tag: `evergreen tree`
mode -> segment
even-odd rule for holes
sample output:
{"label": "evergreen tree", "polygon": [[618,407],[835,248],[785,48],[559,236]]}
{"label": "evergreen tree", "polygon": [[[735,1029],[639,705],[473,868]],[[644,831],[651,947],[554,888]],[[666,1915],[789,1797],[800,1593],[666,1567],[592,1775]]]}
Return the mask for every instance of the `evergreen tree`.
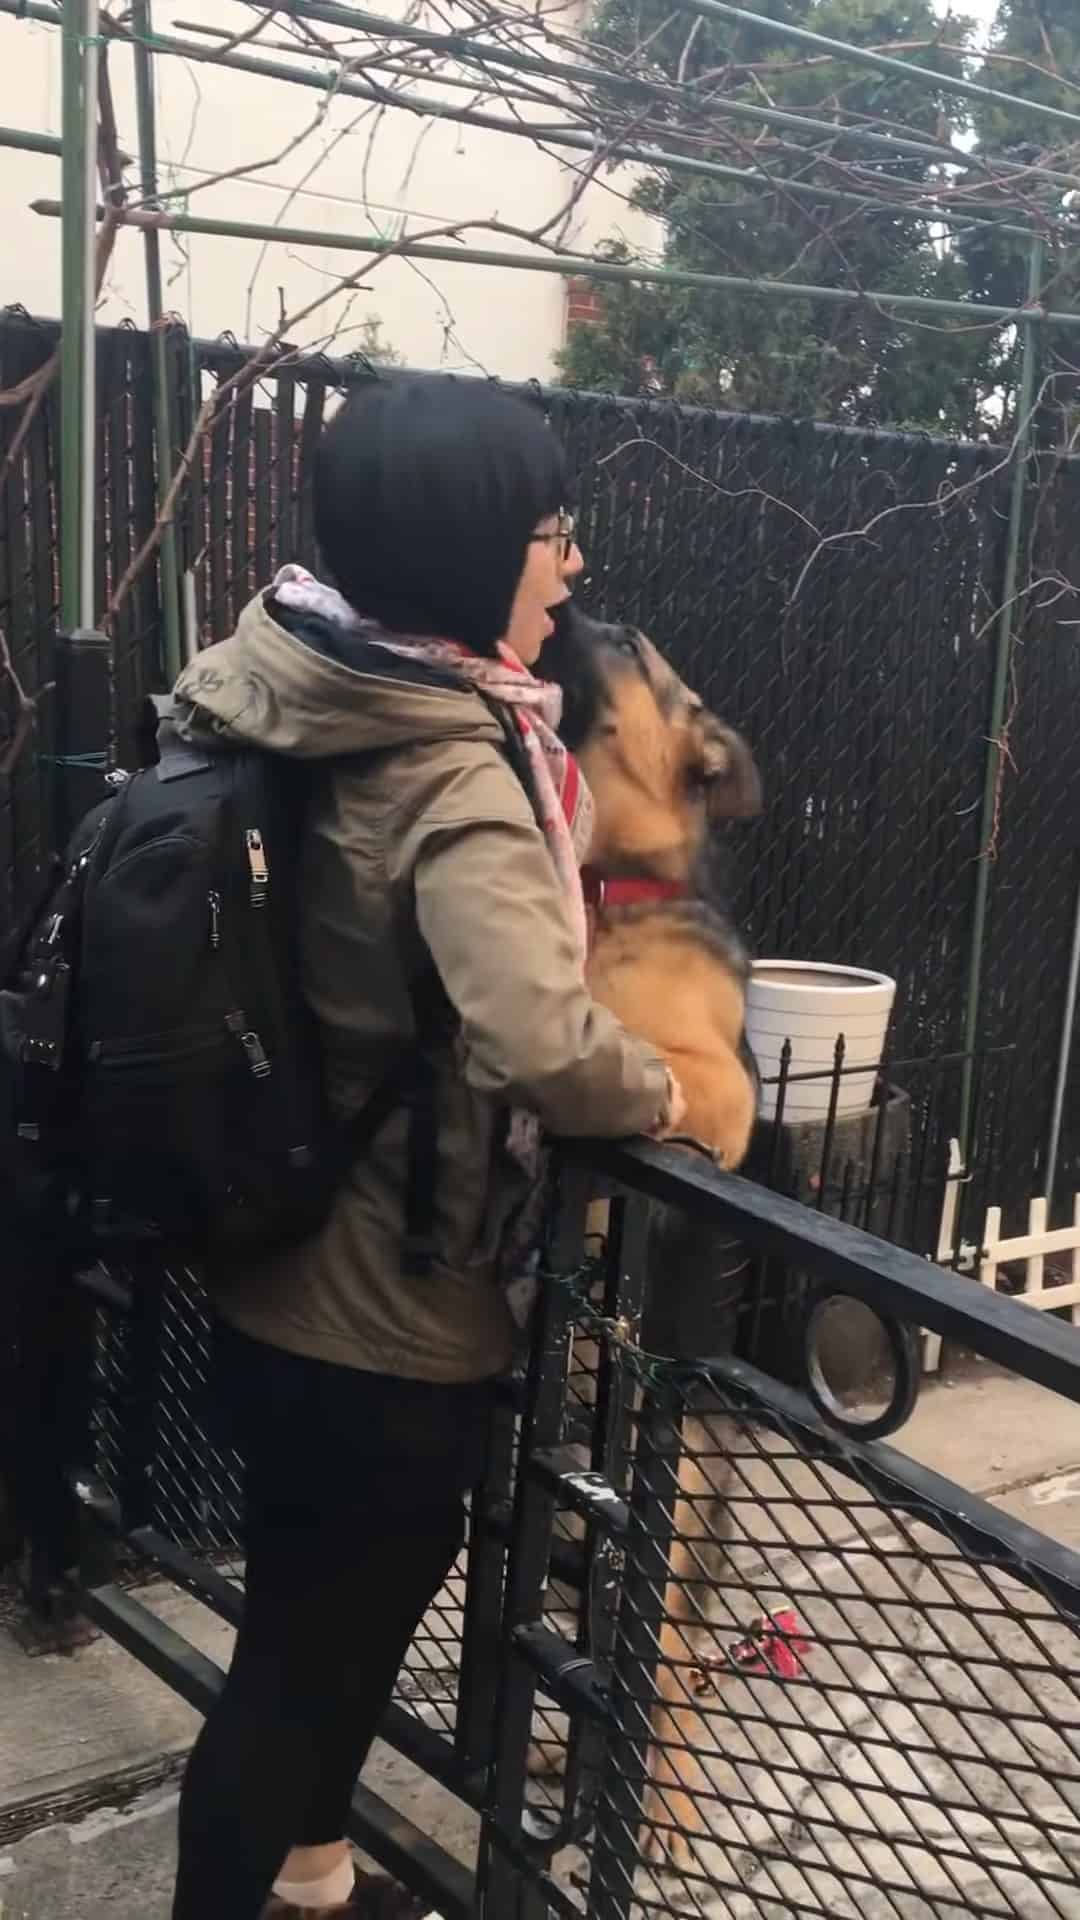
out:
{"label": "evergreen tree", "polygon": [[[1080,0],[1000,0],[990,50],[1008,59],[986,59],[976,76],[983,84],[1080,115]],[[973,115],[977,152],[991,160],[998,156],[1030,166],[1040,162],[1080,176],[1080,129],[1069,151],[1067,130],[1036,115],[994,104],[977,103]],[[1080,194],[1031,176],[1018,182],[1016,191],[1052,216],[1045,237],[1042,284],[1044,304],[1062,310],[1080,310]],[[1027,295],[1029,249],[1022,239],[975,229],[959,243],[975,297],[1007,305],[1022,305]],[[1047,329],[1042,339],[1042,372],[1054,376],[1046,385],[1047,402],[1039,416],[1042,435],[1071,439],[1080,402],[1080,330]],[[996,373],[1005,429],[1013,424],[1020,355],[1014,329],[999,337]]]}
{"label": "evergreen tree", "polygon": [[[595,39],[625,60],[647,44],[650,67],[686,82],[668,119],[667,144],[709,138],[709,154],[745,168],[759,162],[780,178],[838,185],[833,159],[857,165],[868,187],[866,212],[796,196],[655,171],[643,177],[634,198],[664,221],[666,264],[708,272],[796,281],[846,289],[919,293],[947,299],[994,298],[985,269],[992,260],[996,286],[1017,267],[1008,241],[992,234],[985,261],[976,243],[958,242],[924,216],[873,210],[873,200],[921,187],[931,194],[941,175],[933,161],[910,155],[888,155],[838,137],[731,125],[694,97],[719,74],[725,96],[825,118],[837,112],[937,142],[971,136],[972,123],[962,102],[949,92],[825,59],[755,29],[671,13],[663,0],[602,0]],[[572,383],[630,392],[661,389],[703,403],[851,422],[878,422],[965,434],[994,430],[1001,420],[999,385],[1008,364],[1009,336],[931,314],[904,319],[879,307],[706,290],[623,285],[603,285],[604,324],[575,329],[561,359],[562,376]],[[913,44],[912,57],[921,67],[956,75],[963,62],[937,45],[943,26],[930,0],[766,0],[770,15],[856,45],[891,47]],[[952,17],[946,33],[950,48],[970,44],[971,22]],[[1051,0],[1060,11],[1074,10],[1080,33],[1080,0]],[[1011,89],[1018,74],[998,70],[993,83]],[[1035,0],[1003,0],[1003,10],[1021,12]]]}

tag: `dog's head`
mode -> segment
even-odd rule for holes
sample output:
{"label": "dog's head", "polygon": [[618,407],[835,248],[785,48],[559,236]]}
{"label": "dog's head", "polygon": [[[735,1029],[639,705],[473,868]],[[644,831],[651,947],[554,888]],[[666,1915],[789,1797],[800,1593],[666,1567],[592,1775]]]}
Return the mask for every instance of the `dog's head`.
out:
{"label": "dog's head", "polygon": [[596,801],[597,819],[591,863],[607,874],[632,873],[681,882],[687,880],[706,843],[710,830],[726,819],[755,815],[761,808],[761,783],[748,745],[736,731],[710,713],[645,636],[632,627],[594,621],[569,602],[556,615],[556,631],[546,643],[538,671],[561,687],[565,699],[560,733],[580,763]]}

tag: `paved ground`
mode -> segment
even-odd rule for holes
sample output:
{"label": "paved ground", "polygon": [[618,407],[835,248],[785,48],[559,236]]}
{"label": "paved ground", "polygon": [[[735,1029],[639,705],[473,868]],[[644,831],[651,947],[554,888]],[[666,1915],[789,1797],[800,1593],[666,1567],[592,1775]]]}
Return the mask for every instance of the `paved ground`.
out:
{"label": "paved ground", "polygon": [[[177,1773],[197,1722],[191,1711],[112,1645],[100,1640],[70,1659],[50,1655],[30,1660],[0,1627],[0,1917],[7,1920],[166,1920],[172,1863]],[[900,1449],[1073,1548],[1080,1549],[1080,1408],[977,1364],[952,1383],[930,1385]],[[373,1760],[369,1784],[465,1860],[475,1843],[475,1821],[396,1756],[382,1751]],[[910,1640],[882,1670],[896,1711],[909,1717],[892,1722],[899,1746],[907,1747],[918,1712],[919,1622],[913,1618]],[[149,1594],[156,1608],[219,1662],[228,1655],[229,1631],[171,1587]],[[823,1574],[845,1550],[842,1524],[830,1523],[818,1557],[782,1571],[774,1557],[771,1574],[793,1594]],[[829,1731],[830,1763],[852,1780],[864,1749],[857,1720]],[[743,1766],[741,1780],[761,1802],[760,1834],[766,1834],[771,1755],[759,1746],[753,1780]],[[715,1833],[715,1872],[724,1877],[735,1844],[754,1846],[756,1828],[744,1820],[735,1834]],[[900,1807],[906,1785],[905,1762],[897,1756],[873,1786]],[[948,1603],[960,1611],[986,1605],[986,1593],[970,1580],[954,1589]],[[760,1909],[746,1880],[730,1911],[752,1919]],[[787,1811],[812,1836],[816,1808],[806,1796]],[[999,1842],[972,1826],[972,1848],[985,1858]],[[1009,1845],[1024,1846],[1025,1809],[1017,1808]],[[717,1742],[717,1786],[732,1756]],[[792,1866],[791,1898],[799,1898],[798,1869]],[[864,1920],[877,1920],[872,1902],[863,1909]],[[1038,1823],[1049,1809],[1027,1808]],[[815,1733],[811,1714],[804,1725],[805,1738]],[[844,1874],[844,1859],[833,1858],[834,1871]],[[934,1794],[932,1770],[922,1784]]]}

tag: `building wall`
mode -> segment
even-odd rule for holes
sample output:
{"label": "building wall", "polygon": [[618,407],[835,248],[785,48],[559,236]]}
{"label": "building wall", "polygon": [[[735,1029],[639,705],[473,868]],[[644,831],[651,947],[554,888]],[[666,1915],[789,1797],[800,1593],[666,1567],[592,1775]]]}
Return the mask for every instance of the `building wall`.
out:
{"label": "building wall", "polygon": [[[351,234],[424,230],[461,220],[496,218],[530,230],[564,205],[575,176],[562,161],[525,140],[461,127],[397,109],[378,112],[356,98],[336,98],[315,133],[301,137],[325,102],[317,91],[163,55],[155,59],[161,186],[184,189],[193,213]],[[481,369],[513,378],[549,377],[566,328],[567,294],[562,278],[507,269],[391,262],[379,263],[359,291],[334,297],[290,336],[343,353],[363,344],[363,323],[378,318],[384,339],[411,366]],[[163,241],[168,304],[198,334],[257,339],[278,322],[281,299],[293,314],[363,260],[329,248],[167,235]],[[0,204],[5,242],[0,252],[0,305],[18,302],[34,313],[56,314],[60,303],[60,224],[29,211],[32,199],[60,197],[60,163],[47,157],[0,149]],[[0,19],[0,123],[60,132],[62,48],[55,29],[5,16]],[[563,244],[586,253],[612,233],[648,249],[656,244],[655,227],[625,204],[633,174],[625,168],[591,185],[568,221]],[[121,233],[100,310],[102,321],[146,321],[142,249],[137,233]],[[188,0],[176,11],[159,1],[155,23],[162,32],[178,31],[176,18],[240,30],[249,16],[217,0]],[[131,54],[117,45],[110,56],[121,146],[136,153],[136,127]],[[462,236],[465,244],[522,251],[526,243],[480,230]],[[214,174],[243,168],[251,177],[208,184]],[[443,97],[457,106],[472,96],[444,90]],[[493,98],[481,104],[504,115],[508,106]]]}

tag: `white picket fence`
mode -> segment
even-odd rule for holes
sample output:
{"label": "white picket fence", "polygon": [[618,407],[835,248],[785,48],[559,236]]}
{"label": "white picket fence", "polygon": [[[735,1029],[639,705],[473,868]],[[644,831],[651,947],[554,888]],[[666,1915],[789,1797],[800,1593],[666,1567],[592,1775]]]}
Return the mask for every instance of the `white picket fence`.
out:
{"label": "white picket fence", "polygon": [[[1028,1232],[1005,1240],[1001,1235],[1001,1208],[988,1208],[980,1247],[963,1242],[956,1257],[955,1224],[963,1173],[958,1141],[950,1141],[949,1163],[936,1255],[939,1265],[955,1264],[958,1271],[976,1274],[979,1283],[997,1291],[999,1271],[1005,1266],[1023,1264],[1023,1288],[1013,1296],[1026,1305],[1039,1309],[1070,1308],[1072,1324],[1080,1328],[1080,1194],[1075,1195],[1072,1226],[1047,1229],[1047,1198],[1039,1197],[1029,1200]],[[1045,1263],[1047,1256],[1071,1254],[1071,1277],[1064,1284],[1045,1285]],[[924,1366],[929,1373],[940,1367],[941,1335],[924,1332]]]}

